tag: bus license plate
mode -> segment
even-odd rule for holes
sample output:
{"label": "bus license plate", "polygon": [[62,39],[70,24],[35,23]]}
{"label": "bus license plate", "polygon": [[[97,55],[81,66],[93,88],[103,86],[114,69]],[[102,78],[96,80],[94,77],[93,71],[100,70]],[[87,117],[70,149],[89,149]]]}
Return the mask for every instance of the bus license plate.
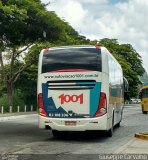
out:
{"label": "bus license plate", "polygon": [[76,126],[76,121],[65,121],[65,125],[68,126]]}

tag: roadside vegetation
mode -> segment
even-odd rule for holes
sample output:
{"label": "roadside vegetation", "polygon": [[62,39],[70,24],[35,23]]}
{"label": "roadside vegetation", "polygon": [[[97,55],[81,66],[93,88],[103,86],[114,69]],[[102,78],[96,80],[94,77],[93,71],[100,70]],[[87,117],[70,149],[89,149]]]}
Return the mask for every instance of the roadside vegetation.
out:
{"label": "roadside vegetation", "polygon": [[[40,0],[0,0],[0,106],[9,107],[11,104],[14,108],[19,105],[32,105],[36,106],[36,99],[37,73],[38,55],[41,49],[48,47],[54,46],[67,45],[87,45],[89,44],[96,45],[97,40],[91,41],[84,36],[80,35],[66,22],[62,20],[54,13],[46,10],[46,5],[42,4]],[[138,86],[141,82],[139,80],[139,76],[142,76],[145,70],[142,66],[142,61],[140,56],[133,47],[129,44],[119,44],[117,39],[113,39],[103,38],[99,43],[107,48],[112,53],[122,66],[125,76],[129,82],[130,87],[129,90],[129,96],[134,98],[137,94]]]}

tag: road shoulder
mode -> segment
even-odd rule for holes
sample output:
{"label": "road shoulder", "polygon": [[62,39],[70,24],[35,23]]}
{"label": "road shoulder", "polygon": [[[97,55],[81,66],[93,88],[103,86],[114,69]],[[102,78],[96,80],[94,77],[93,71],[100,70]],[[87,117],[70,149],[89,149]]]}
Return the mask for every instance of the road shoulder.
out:
{"label": "road shoulder", "polygon": [[121,147],[114,152],[114,154],[147,154],[148,152],[148,140],[144,140],[136,138],[131,139],[127,144],[126,144]]}
{"label": "road shoulder", "polygon": [[38,113],[36,112],[20,112],[18,113],[10,113],[0,114],[0,121],[5,121],[15,119],[22,117],[22,118],[25,117],[32,115],[36,115]]}

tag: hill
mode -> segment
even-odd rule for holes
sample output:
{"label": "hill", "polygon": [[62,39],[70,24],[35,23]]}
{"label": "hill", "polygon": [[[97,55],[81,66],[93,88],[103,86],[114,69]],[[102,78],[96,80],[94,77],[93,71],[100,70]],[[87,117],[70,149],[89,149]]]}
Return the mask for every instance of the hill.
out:
{"label": "hill", "polygon": [[148,85],[148,75],[146,71],[143,75],[143,76],[140,77],[140,81],[142,82],[142,86]]}

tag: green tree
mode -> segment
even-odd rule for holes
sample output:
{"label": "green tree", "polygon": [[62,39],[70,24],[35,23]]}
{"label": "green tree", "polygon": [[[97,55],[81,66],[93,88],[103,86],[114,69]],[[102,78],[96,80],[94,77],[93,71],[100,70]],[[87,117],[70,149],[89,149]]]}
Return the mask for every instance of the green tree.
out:
{"label": "green tree", "polygon": [[[42,4],[40,0],[0,0],[0,59],[1,69],[0,67],[2,81],[7,90],[9,104],[13,106],[13,98],[14,86],[23,71],[35,63],[36,59],[37,59],[39,50],[37,52],[38,47],[41,43],[39,42],[44,42],[49,41],[52,45],[57,44],[65,45],[90,43],[84,36],[79,36],[77,32],[66,22],[62,21],[54,12],[47,11],[45,7],[47,5]],[[27,53],[31,56],[27,56],[25,60],[20,61],[22,55]],[[8,64],[7,66],[3,63],[7,60]],[[44,47],[47,44],[45,43]],[[18,64],[19,61],[19,66]]]}
{"label": "green tree", "polygon": [[128,79],[129,85],[130,97],[134,97],[137,96],[137,92],[138,86],[140,83],[139,76],[143,75],[144,71],[145,71],[142,65],[142,62],[141,57],[132,46],[133,45],[127,44],[119,44],[117,40],[116,39],[112,39],[104,38],[99,41],[99,45],[100,44],[106,47],[113,55],[118,61],[121,65],[123,70],[124,77]]}

